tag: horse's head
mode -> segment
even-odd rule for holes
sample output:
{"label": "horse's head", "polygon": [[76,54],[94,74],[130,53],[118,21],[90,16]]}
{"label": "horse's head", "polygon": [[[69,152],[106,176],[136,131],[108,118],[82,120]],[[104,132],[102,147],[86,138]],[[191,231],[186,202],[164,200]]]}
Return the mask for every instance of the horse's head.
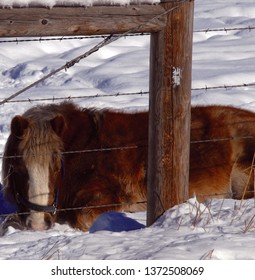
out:
{"label": "horse's head", "polygon": [[27,228],[38,230],[42,230],[50,228],[53,223],[56,208],[55,204],[58,196],[58,188],[61,182],[62,158],[62,145],[61,136],[65,128],[65,121],[62,115],[48,117],[38,114],[32,114],[31,112],[20,116],[16,116],[12,119],[11,126],[11,133],[6,144],[3,162],[3,171],[2,173],[6,196],[16,204],[20,213],[27,213],[21,215],[21,218]]}

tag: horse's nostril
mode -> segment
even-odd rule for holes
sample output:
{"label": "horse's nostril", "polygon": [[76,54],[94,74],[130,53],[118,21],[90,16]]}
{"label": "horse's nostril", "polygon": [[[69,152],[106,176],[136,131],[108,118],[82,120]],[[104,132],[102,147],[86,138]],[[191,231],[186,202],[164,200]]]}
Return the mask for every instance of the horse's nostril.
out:
{"label": "horse's nostril", "polygon": [[28,229],[37,230],[46,230],[51,228],[53,224],[53,222],[51,217],[49,214],[45,214],[45,217],[43,213],[33,213],[27,218],[26,225]]}
{"label": "horse's nostril", "polygon": [[49,218],[45,220],[45,223],[46,229],[50,229],[52,227],[53,223],[51,219]]}

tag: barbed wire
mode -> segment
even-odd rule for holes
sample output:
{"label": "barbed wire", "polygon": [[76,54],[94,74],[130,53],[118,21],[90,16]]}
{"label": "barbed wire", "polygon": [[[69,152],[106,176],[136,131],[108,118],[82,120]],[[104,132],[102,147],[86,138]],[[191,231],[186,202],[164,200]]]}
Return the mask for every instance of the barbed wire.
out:
{"label": "barbed wire", "polygon": [[[63,208],[56,209],[56,212],[62,212],[71,211],[84,210],[95,209],[111,207],[117,207],[124,206],[128,205],[128,206],[144,204],[148,202],[146,201],[139,201],[137,202],[128,202],[116,203],[100,205],[88,206],[73,207]],[[7,217],[11,215],[18,215],[16,216],[28,215],[32,213],[30,212],[22,212],[16,213],[18,212],[12,212],[14,213],[4,214],[0,214],[0,217]],[[47,212],[45,211],[37,211],[40,212]]]}
{"label": "barbed wire", "polygon": [[[217,138],[212,139],[196,140],[190,141],[190,144],[195,144],[204,143],[215,142],[232,141],[236,141],[244,139],[254,139],[254,137],[252,136],[242,136],[238,137],[233,137]],[[241,121],[240,123],[242,123]]]}
{"label": "barbed wire", "polygon": [[0,100],[0,105],[2,105],[18,96],[24,92],[44,81],[50,77],[63,70],[66,70],[71,67],[78,63],[83,59],[86,58],[92,54],[96,52],[107,45],[116,41],[121,38],[125,37],[129,34],[136,33],[143,27],[149,24],[174,11],[182,6],[185,2],[190,1],[188,0],[183,0],[177,3],[179,4],[175,6],[166,10],[160,14],[156,16],[155,16],[146,22],[139,25],[123,33],[119,34],[112,34],[110,35],[93,47],[88,51],[81,55],[69,61],[60,67],[55,70],[52,71],[48,74],[28,86],[6,98],[1,101]]}
{"label": "barbed wire", "polygon": [[[199,193],[194,195],[197,197],[201,196],[208,197],[214,197],[221,196],[230,197],[234,195],[240,195],[244,193],[240,192],[225,192],[223,193],[217,193],[207,194]],[[255,191],[253,190],[248,190],[247,189],[246,194],[251,194],[255,193]]]}
{"label": "barbed wire", "polygon": [[[149,91],[145,91],[141,90],[142,91],[135,92],[123,93],[119,92],[111,94],[100,94],[75,96],[57,97],[51,96],[53,97],[45,98],[32,98],[13,100],[14,99],[8,100],[4,103],[21,103],[30,102],[28,103],[37,102],[50,101],[52,102],[64,100],[86,99],[102,97],[108,97],[129,96],[138,95],[142,96],[145,95],[149,95]],[[246,87],[253,87],[255,86],[255,82],[250,82],[252,83],[246,83],[229,85],[209,86],[200,87],[192,88],[191,91],[206,91],[220,89],[230,90],[230,89]]]}
{"label": "barbed wire", "polygon": [[[80,150],[66,151],[62,151],[61,153],[62,155],[75,154],[91,153],[98,152],[102,152],[115,151],[119,150],[122,151],[126,150],[144,148],[148,146],[136,145],[132,145],[134,146],[126,146],[112,147],[102,148],[86,149]],[[22,155],[4,156],[2,152],[0,155],[0,159],[10,159],[20,158],[24,157]],[[44,153],[42,154],[36,154],[36,156],[45,156],[46,154]]]}
{"label": "barbed wire", "polygon": [[[62,212],[75,211],[81,211],[93,209],[107,208],[110,207],[119,207],[137,205],[146,204],[148,200],[143,200],[145,201],[129,202],[113,203],[109,204],[99,205],[86,206],[74,207],[69,207],[56,209],[56,213]],[[239,195],[243,193],[231,192],[225,192],[223,193],[217,193],[207,194],[199,193],[193,194],[197,197],[207,197],[209,198],[222,196],[226,197],[230,197],[234,195]],[[0,214],[0,217],[3,218],[8,217],[13,215],[18,216],[28,215],[32,213],[28,211],[26,212],[14,212],[6,214]],[[247,189],[246,194],[254,194],[255,190],[248,190]],[[41,212],[47,212],[45,211],[38,211]]]}
{"label": "barbed wire", "polygon": [[228,27],[214,28],[210,28],[195,30],[192,32],[196,33],[200,33],[217,32],[226,32],[226,33],[230,31],[243,31],[247,30],[251,32],[253,30],[255,30],[255,26],[248,26],[244,27]]}
{"label": "barbed wire", "polygon": [[[87,149],[80,150],[64,151],[61,152],[62,155],[76,154],[95,153],[100,152],[119,151],[117,150],[122,151],[134,149],[141,149],[148,148],[148,145],[134,145],[130,146],[126,146],[110,147],[103,148],[103,147],[99,148]],[[230,136],[231,137],[215,138],[209,139],[195,140],[191,140],[190,143],[191,144],[209,143],[212,142],[233,141],[238,141],[248,139],[254,139],[254,136],[248,135],[246,136],[238,136],[234,137]],[[0,159],[10,159],[21,158],[24,156],[22,155],[16,155],[4,156],[4,153],[0,153]],[[44,156],[47,154],[43,153],[41,154],[36,154],[36,156]],[[237,123],[232,123],[235,124],[239,124],[244,122],[239,122]]]}
{"label": "barbed wire", "polygon": [[[17,44],[27,42],[37,42],[41,43],[42,42],[56,41],[63,42],[61,41],[75,40],[94,39],[103,39],[107,38],[110,34],[107,35],[97,35],[79,36],[71,36],[51,37],[43,38],[45,37],[35,38],[37,37],[33,38],[19,39],[18,38],[6,40],[7,39],[3,40],[0,39],[0,44],[9,43],[15,43]],[[147,33],[141,32],[143,33],[136,33],[128,34],[124,37],[146,36],[150,35],[150,33]]]}
{"label": "barbed wire", "polygon": [[[106,35],[98,35],[78,36],[73,36],[49,37],[45,38],[45,37],[20,39],[18,38],[6,40],[7,39],[1,40],[0,38],[0,44],[9,43],[17,43],[15,44],[30,42],[37,42],[41,43],[42,42],[56,41],[63,42],[61,41],[75,40],[96,39],[103,39],[107,38],[110,34]],[[226,33],[232,31],[244,31],[246,30],[251,32],[251,31],[255,30],[255,26],[247,26],[245,27],[232,27],[210,28],[194,30],[193,32],[195,33],[199,33],[220,32],[224,32]],[[143,33],[134,33],[126,34],[125,37],[144,36],[149,36],[150,34],[151,33],[147,33],[141,32]]]}
{"label": "barbed wire", "polygon": [[246,83],[231,85],[227,85],[211,86],[206,86],[206,85],[203,87],[192,88],[191,90],[193,91],[206,90],[204,91],[219,89],[224,89],[226,90],[235,88],[246,87],[251,87],[255,86],[255,82],[250,82],[252,83]]}
{"label": "barbed wire", "polygon": [[149,91],[141,91],[137,92],[123,93],[119,92],[111,94],[102,94],[86,95],[76,96],[58,97],[53,97],[55,96],[48,98],[31,98],[15,100],[11,100],[6,102],[7,103],[23,103],[28,102],[32,103],[33,102],[52,101],[52,102],[64,100],[65,100],[86,99],[102,97],[110,97],[127,96],[140,95],[140,96],[149,94]]}

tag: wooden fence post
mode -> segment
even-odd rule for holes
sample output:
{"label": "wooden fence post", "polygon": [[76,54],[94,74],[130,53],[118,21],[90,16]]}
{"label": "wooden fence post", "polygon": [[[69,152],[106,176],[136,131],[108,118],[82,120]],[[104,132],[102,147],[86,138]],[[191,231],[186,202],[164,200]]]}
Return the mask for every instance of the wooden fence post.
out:
{"label": "wooden fence post", "polygon": [[166,26],[160,32],[152,33],[151,38],[150,77],[149,120],[149,149],[148,172],[148,192],[147,225],[149,226],[170,207],[183,202],[188,198],[189,172],[190,121],[191,78],[193,23],[194,1],[172,0],[166,0],[160,4],[167,10],[177,7],[166,15]]}

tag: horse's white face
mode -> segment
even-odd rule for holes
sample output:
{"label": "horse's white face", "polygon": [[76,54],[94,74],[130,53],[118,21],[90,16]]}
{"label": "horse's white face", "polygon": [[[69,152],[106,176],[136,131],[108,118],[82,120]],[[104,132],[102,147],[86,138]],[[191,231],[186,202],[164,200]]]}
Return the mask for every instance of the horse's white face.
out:
{"label": "horse's white face", "polygon": [[[38,163],[35,157],[34,160],[25,163],[28,173],[28,201],[34,204],[43,206],[49,205],[50,201],[50,196],[53,195],[49,185],[49,162],[42,163],[39,161]],[[43,230],[48,229],[51,225],[51,219],[47,219],[44,212],[37,212],[31,209],[31,214],[27,217],[26,223],[27,227],[36,230]]]}
{"label": "horse's white face", "polygon": [[59,126],[61,121],[62,123],[64,118],[57,117],[51,120],[47,120],[39,119],[33,120],[19,116],[16,116],[12,121],[11,127],[12,133],[17,143],[17,151],[20,157],[13,165],[13,177],[12,181],[15,186],[12,186],[18,194],[20,198],[18,202],[20,211],[29,211],[30,213],[26,217],[24,222],[27,228],[35,230],[44,230],[51,227],[54,219],[52,211],[54,202],[56,197],[61,178],[61,157],[62,143],[59,136],[60,128],[63,129],[63,123]]}

